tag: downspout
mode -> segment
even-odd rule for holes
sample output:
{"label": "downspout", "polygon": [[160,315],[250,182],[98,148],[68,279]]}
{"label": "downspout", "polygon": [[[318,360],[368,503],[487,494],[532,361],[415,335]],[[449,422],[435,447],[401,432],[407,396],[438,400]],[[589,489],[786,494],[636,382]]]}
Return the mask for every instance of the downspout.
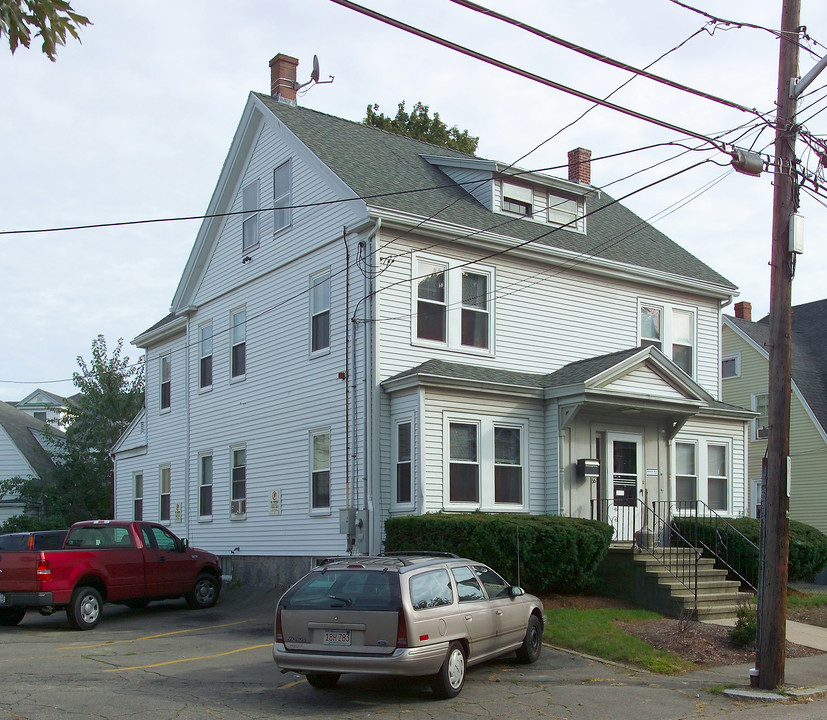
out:
{"label": "downspout", "polygon": [[[349,391],[350,387],[347,376],[349,370],[350,352],[350,312],[349,308],[350,290],[350,257],[346,226],[343,226],[343,241],[345,248],[346,266],[345,270],[346,290],[345,304],[346,302],[345,325],[346,336],[345,341],[345,420],[346,442],[345,481],[346,510],[350,510],[350,400]],[[348,539],[348,553],[350,550],[350,539]]]}
{"label": "downspout", "polygon": [[191,532],[191,518],[190,505],[191,501],[190,488],[191,439],[190,402],[190,384],[189,380],[190,372],[190,325],[191,313],[187,312],[186,339],[185,376],[185,406],[187,410],[186,415],[186,436],[185,469],[185,501],[183,510],[185,515],[186,536],[189,540]]}

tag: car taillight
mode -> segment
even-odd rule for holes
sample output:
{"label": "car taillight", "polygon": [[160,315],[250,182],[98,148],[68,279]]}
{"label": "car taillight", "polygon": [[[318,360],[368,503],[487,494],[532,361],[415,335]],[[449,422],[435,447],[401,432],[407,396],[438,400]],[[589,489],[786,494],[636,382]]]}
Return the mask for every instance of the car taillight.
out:
{"label": "car taillight", "polygon": [[39,580],[44,581],[51,580],[51,570],[48,562],[43,553],[40,553],[36,570],[36,575]]}
{"label": "car taillight", "polygon": [[275,633],[276,642],[284,643],[284,639],[283,635],[281,615],[282,610],[279,607],[276,614]]}
{"label": "car taillight", "polygon": [[398,620],[396,646],[398,648],[408,648],[408,636],[404,612],[401,608],[398,612]]}

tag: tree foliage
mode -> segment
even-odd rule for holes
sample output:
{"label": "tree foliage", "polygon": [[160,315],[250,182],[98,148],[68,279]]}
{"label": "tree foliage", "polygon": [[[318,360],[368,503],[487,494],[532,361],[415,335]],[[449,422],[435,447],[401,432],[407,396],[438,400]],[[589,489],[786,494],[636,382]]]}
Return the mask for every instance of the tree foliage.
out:
{"label": "tree foliage", "polygon": [[110,453],[111,449],[143,406],[144,398],[144,359],[135,364],[122,354],[123,339],[119,339],[117,346],[109,355],[104,336],[100,335],[92,342],[92,354],[89,363],[79,356],[77,360],[80,370],[73,374],[73,382],[81,393],[63,415],[61,423],[66,429],[63,438],[51,433],[49,441],[57,461],[54,479],[50,482],[27,478],[14,478],[0,482],[0,492],[19,497],[26,505],[26,515],[8,520],[15,530],[65,527],[81,519],[108,518],[113,516],[114,465]]}
{"label": "tree foliage", "polygon": [[32,30],[36,31],[35,35],[42,37],[42,50],[53,63],[56,59],[57,47],[65,44],[69,34],[80,42],[78,31],[81,27],[91,24],[88,18],[74,11],[67,0],[0,0],[0,36],[7,34],[11,51],[15,52],[19,45],[30,48]]}
{"label": "tree foliage", "polygon": [[379,108],[378,104],[368,105],[364,124],[430,143],[447,147],[470,154],[475,154],[479,141],[479,137],[470,136],[467,130],[459,131],[456,125],[449,129],[441,119],[438,112],[434,112],[433,119],[429,115],[429,107],[418,100],[409,114],[405,109],[405,102],[401,101],[398,106],[396,117],[390,117],[378,112]]}

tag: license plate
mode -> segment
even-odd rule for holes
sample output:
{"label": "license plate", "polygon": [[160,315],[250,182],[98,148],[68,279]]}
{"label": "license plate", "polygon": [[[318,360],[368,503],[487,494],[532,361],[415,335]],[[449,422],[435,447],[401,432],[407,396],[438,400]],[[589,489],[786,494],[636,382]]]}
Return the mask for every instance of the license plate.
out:
{"label": "license plate", "polygon": [[351,645],[351,631],[349,630],[342,631],[330,630],[324,630],[324,639],[323,644],[328,645],[334,645],[347,646]]}

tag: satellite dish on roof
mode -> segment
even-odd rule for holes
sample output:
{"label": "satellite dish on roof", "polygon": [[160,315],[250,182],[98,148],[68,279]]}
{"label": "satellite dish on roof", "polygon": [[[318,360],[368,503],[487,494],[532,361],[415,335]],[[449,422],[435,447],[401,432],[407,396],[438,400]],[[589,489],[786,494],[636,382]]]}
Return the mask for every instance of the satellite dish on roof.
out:
{"label": "satellite dish on roof", "polygon": [[319,81],[320,73],[318,56],[314,54],[313,61],[313,67],[310,80],[302,84],[296,83],[294,87],[297,91],[313,83],[316,84],[325,84],[332,83],[334,79],[334,76],[329,76],[330,79],[326,81]]}

